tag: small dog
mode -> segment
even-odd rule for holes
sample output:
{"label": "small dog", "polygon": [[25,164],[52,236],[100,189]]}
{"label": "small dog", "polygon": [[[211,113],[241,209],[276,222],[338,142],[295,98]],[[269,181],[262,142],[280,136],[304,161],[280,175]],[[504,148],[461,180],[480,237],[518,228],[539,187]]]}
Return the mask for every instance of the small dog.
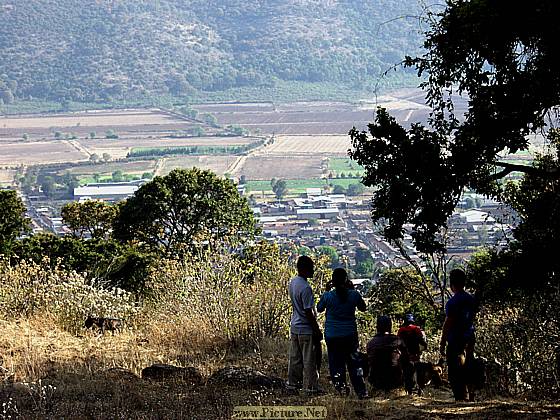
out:
{"label": "small dog", "polygon": [[429,385],[432,385],[437,388],[443,384],[442,376],[443,376],[444,359],[440,359],[437,364],[432,363],[428,362],[418,362],[415,364],[416,374],[416,379],[418,387],[418,394],[422,395],[424,388]]}
{"label": "small dog", "polygon": [[106,330],[111,331],[114,335],[114,331],[122,329],[123,322],[121,318],[95,317],[89,316],[86,320],[84,325],[86,329],[91,329],[89,328],[95,327],[100,330],[103,335]]}

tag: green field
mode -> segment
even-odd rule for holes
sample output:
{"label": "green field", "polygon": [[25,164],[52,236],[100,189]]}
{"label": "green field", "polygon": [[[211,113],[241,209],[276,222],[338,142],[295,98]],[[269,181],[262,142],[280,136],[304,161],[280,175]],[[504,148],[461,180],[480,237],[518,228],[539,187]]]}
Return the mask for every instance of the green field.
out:
{"label": "green field", "polygon": [[[346,178],[344,179],[328,179],[328,183],[327,183],[325,179],[291,180],[285,180],[288,188],[288,194],[298,194],[305,193],[307,188],[321,188],[328,184],[329,186],[341,185],[346,188],[351,184],[355,184],[360,183],[360,178]],[[245,184],[248,192],[272,192],[271,183],[269,181],[264,180],[260,181],[249,181]]]}
{"label": "green field", "polygon": [[353,177],[360,177],[364,174],[364,169],[360,165],[353,161],[349,158],[330,158],[329,163],[329,170],[335,173],[336,176],[340,176],[342,174]]}

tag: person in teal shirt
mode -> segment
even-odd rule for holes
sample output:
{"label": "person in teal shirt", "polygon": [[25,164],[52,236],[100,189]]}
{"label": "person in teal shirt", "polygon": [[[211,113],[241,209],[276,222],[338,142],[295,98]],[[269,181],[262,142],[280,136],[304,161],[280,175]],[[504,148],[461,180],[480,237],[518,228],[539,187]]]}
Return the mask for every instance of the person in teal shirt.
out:
{"label": "person in teal shirt", "polygon": [[329,369],[332,381],[338,392],[345,394],[350,393],[346,381],[346,370],[347,368],[353,388],[359,398],[366,398],[368,395],[363,377],[359,373],[359,364],[356,356],[359,346],[355,310],[366,311],[366,305],[361,295],[353,289],[352,284],[349,280],[346,271],[342,268],[338,268],[333,271],[331,284],[327,288],[335,287],[333,290],[327,290],[322,296],[317,306],[319,313],[326,310],[325,333],[325,340],[327,345]]}

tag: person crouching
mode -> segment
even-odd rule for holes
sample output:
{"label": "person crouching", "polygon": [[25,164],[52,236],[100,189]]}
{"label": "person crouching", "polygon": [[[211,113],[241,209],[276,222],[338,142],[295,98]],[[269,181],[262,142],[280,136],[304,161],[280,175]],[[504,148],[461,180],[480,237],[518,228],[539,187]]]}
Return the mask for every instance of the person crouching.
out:
{"label": "person crouching", "polygon": [[378,316],[376,325],[377,333],[367,344],[367,351],[369,367],[370,370],[368,380],[373,387],[377,389],[387,391],[398,388],[403,387],[403,364],[408,358],[408,353],[403,340],[396,335],[391,333],[392,327],[392,323],[390,318],[386,316]]}

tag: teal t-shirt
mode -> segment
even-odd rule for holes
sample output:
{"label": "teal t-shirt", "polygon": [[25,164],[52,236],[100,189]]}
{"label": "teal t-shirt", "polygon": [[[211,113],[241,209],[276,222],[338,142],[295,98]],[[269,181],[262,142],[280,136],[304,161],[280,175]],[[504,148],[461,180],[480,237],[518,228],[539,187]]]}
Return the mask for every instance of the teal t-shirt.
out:
{"label": "teal t-shirt", "polygon": [[319,312],[326,310],[325,337],[329,338],[349,336],[357,334],[357,329],[355,313],[358,306],[365,306],[362,296],[356,290],[348,290],[345,299],[341,299],[337,294],[335,290],[332,290],[323,294],[317,306]]}

